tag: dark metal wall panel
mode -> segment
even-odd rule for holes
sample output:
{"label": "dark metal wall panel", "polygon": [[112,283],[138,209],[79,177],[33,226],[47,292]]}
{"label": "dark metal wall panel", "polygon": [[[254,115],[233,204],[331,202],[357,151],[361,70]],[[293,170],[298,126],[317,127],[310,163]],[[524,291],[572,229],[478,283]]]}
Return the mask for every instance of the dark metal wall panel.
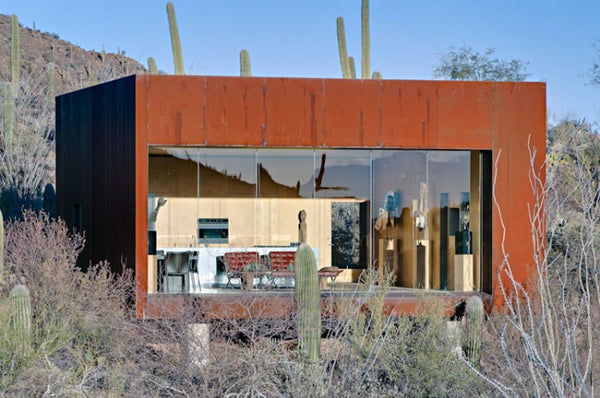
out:
{"label": "dark metal wall panel", "polygon": [[[135,245],[135,78],[133,76],[63,95],[57,98],[56,111],[57,130],[56,134],[57,154],[56,166],[57,180],[57,213],[71,226],[78,226],[86,235],[86,246],[77,263],[85,269],[91,263],[108,260],[113,270],[120,272],[122,260],[130,269],[135,267],[134,249]],[[80,220],[75,219],[79,213]]]}

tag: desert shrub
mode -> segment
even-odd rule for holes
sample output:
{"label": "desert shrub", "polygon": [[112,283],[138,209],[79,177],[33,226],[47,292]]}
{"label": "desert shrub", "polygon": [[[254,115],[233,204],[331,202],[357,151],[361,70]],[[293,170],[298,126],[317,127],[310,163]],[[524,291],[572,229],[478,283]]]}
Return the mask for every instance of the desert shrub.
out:
{"label": "desert shrub", "polygon": [[[366,276],[356,290],[334,300],[329,311],[332,315],[325,323],[321,344],[321,361],[314,366],[303,362],[296,349],[293,319],[265,319],[233,320],[226,317],[212,321],[212,335],[210,360],[206,366],[195,368],[190,359],[188,371],[192,381],[186,388],[186,393],[194,392],[206,396],[326,397],[433,396],[475,396],[492,392],[483,380],[479,379],[455,350],[456,341],[449,337],[446,317],[442,315],[445,308],[423,297],[418,317],[398,317],[386,315],[383,311],[383,297],[390,287],[384,283],[382,287],[376,284],[376,274]],[[244,303],[240,300],[238,306],[252,307],[255,311],[257,304],[251,301]]]}
{"label": "desert shrub", "polygon": [[[508,253],[504,253],[504,261],[501,266],[499,284],[504,294],[505,313],[493,316],[487,324],[488,328],[483,344],[481,375],[504,396],[594,396],[597,389],[596,375],[600,372],[600,345],[598,341],[600,320],[600,282],[597,264],[599,227],[598,199],[600,195],[598,150],[600,142],[588,123],[565,120],[549,130],[548,151],[544,170],[530,169],[531,189],[537,201],[529,209],[533,250],[531,262],[536,270],[530,281],[521,282],[514,277],[513,270],[522,264],[512,264]],[[530,148],[532,166],[536,155],[535,148]]]}
{"label": "desert shrub", "polygon": [[[83,236],[70,233],[62,221],[53,221],[48,215],[26,211],[22,221],[9,221],[6,230],[6,260],[9,275],[2,287],[0,305],[0,395],[13,396],[55,395],[60,396],[198,396],[217,397],[226,396],[305,397],[339,396],[348,397],[395,396],[460,396],[477,395],[484,386],[458,355],[452,352],[453,342],[448,336],[443,308],[424,303],[420,317],[391,317],[383,313],[383,297],[389,289],[386,279],[378,286],[376,274],[368,275],[354,291],[334,300],[327,311],[334,316],[327,320],[323,333],[320,363],[309,366],[298,356],[294,318],[267,316],[268,305],[262,300],[240,300],[227,306],[233,311],[245,311],[256,318],[240,319],[221,313],[222,319],[206,313],[191,297],[177,320],[134,320],[131,298],[132,279],[130,274],[113,275],[106,264],[91,265],[85,273],[75,266],[76,259],[84,244]],[[11,335],[8,291],[15,283],[24,283],[31,291],[34,328],[32,350],[26,357],[17,357]],[[211,331],[210,352],[203,354],[194,349],[196,336],[190,333],[190,323],[208,322]]]}
{"label": "desert shrub", "polygon": [[[1,384],[8,392],[17,394],[25,391],[34,395],[50,391],[65,391],[81,389],[97,371],[99,358],[105,358],[108,363],[132,340],[122,334],[127,328],[129,305],[127,301],[131,287],[131,276],[126,272],[120,275],[113,275],[105,262],[91,267],[87,273],[81,272],[75,265],[76,259],[84,244],[84,238],[76,234],[70,234],[64,222],[51,220],[47,214],[27,211],[23,215],[23,220],[9,222],[6,228],[5,257],[8,274],[1,293],[3,298],[0,313],[5,325],[10,325],[5,316],[9,288],[16,283],[23,283],[28,287],[31,294],[33,321],[33,348],[28,358],[22,358],[18,368],[10,363],[10,339],[1,339],[7,346],[2,347],[2,373]],[[2,329],[1,334],[7,337],[10,331]],[[5,372],[5,366],[10,368],[12,372]]]}

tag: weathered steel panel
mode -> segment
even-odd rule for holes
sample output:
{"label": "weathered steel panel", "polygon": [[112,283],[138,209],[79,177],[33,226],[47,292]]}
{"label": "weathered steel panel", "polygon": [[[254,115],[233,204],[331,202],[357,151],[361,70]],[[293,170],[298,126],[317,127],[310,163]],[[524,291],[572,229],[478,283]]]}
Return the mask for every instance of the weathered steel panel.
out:
{"label": "weathered steel panel", "polygon": [[[141,76],[129,78],[59,97],[57,104],[57,186],[60,214],[71,222],[70,206],[76,201],[94,203],[88,208],[85,204],[81,209],[89,243],[84,262],[99,253],[118,266],[118,252],[132,259],[131,249],[135,243],[138,314],[143,314],[147,281],[146,237],[147,223],[148,145],[239,146],[264,147],[358,147],[424,149],[476,149],[491,150],[496,197],[499,207],[493,207],[492,276],[494,306],[502,304],[496,276],[505,254],[501,253],[503,231],[499,219],[501,211],[506,229],[505,246],[519,281],[529,280],[532,269],[532,250],[528,210],[535,200],[529,186],[530,156],[528,144],[536,148],[535,168],[542,167],[545,150],[546,106],[544,83],[470,82],[260,78],[183,76]],[[135,231],[130,227],[135,219]]]}

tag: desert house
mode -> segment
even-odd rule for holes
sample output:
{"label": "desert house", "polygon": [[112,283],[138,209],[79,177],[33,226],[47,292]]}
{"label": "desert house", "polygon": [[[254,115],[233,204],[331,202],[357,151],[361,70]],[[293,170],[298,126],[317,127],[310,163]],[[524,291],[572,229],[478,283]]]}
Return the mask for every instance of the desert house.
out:
{"label": "desert house", "polygon": [[[143,75],[134,75],[59,96],[56,103],[57,211],[75,230],[85,231],[87,244],[80,260],[82,265],[108,259],[117,271],[123,263],[135,270],[138,316],[149,316],[162,301],[178,296],[232,291],[238,284],[227,275],[226,253],[257,253],[257,258],[268,270],[268,253],[294,251],[298,244],[298,212],[306,211],[307,240],[315,252],[319,267],[335,266],[342,270],[336,281],[355,282],[360,272],[370,266],[393,273],[398,288],[477,293],[486,296],[492,307],[502,306],[497,273],[504,259],[503,247],[510,257],[517,279],[526,283],[535,269],[528,208],[535,202],[530,186],[530,171],[542,168],[545,150],[546,108],[545,83],[373,80]],[[165,257],[180,255],[189,266],[181,272],[165,270]],[[290,286],[294,281],[281,280],[277,286]],[[531,160],[531,148],[539,154]]]}

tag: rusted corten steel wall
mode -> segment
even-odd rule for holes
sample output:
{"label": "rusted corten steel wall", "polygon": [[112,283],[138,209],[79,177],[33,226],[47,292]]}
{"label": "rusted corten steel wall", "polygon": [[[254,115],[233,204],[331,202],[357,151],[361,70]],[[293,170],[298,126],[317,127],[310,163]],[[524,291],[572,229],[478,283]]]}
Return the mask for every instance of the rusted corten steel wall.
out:
{"label": "rusted corten steel wall", "polygon": [[137,315],[144,315],[146,301],[143,292],[147,291],[147,262],[146,258],[148,145],[377,148],[491,150],[495,167],[492,174],[496,174],[495,197],[502,212],[505,230],[504,235],[497,208],[493,208],[493,305],[500,309],[502,302],[497,275],[504,258],[502,238],[516,277],[525,283],[531,278],[533,270],[532,242],[528,211],[534,200],[530,186],[530,157],[528,143],[538,151],[533,163],[536,169],[542,168],[545,153],[546,109],[545,83],[361,80],[274,78],[258,78],[138,75],[136,79],[136,238],[136,273],[138,296]]}

